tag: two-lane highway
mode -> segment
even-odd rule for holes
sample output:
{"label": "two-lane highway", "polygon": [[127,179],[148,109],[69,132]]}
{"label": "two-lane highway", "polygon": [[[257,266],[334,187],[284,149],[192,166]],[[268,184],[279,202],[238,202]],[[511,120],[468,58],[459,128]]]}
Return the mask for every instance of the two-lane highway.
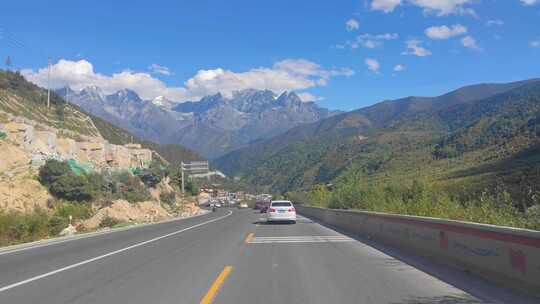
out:
{"label": "two-lane highway", "polygon": [[249,210],[223,210],[194,218],[146,226],[9,253],[0,254],[0,303],[52,303],[235,303],[497,303],[535,303],[511,293],[505,293],[504,300],[482,297],[482,291],[474,296],[367,245],[356,240],[301,217],[296,225],[266,224],[259,213]]}

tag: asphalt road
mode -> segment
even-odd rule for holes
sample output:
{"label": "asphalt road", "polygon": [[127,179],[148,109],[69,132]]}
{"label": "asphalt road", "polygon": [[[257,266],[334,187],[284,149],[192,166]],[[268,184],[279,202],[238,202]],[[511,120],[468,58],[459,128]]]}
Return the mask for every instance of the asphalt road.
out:
{"label": "asphalt road", "polygon": [[147,226],[14,252],[0,253],[0,304],[52,303],[104,303],[108,304],[135,303],[289,303],[441,303],[449,304],[472,303],[538,303],[533,300],[494,286],[477,278],[410,257],[397,252],[344,235],[301,217],[296,225],[268,224],[261,221],[261,215],[251,210],[222,210],[194,218]]}

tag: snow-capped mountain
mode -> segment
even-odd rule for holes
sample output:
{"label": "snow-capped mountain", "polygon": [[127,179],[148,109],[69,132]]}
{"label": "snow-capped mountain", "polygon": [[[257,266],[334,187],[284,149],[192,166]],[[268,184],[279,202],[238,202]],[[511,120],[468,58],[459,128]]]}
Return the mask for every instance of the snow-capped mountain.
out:
{"label": "snow-capped mountain", "polygon": [[149,101],[142,100],[134,91],[126,89],[110,94],[105,94],[97,87],[89,87],[79,91],[63,89],[56,92],[62,96],[67,96],[68,101],[78,105],[93,114],[124,128],[145,139],[164,144],[176,143],[191,148],[209,158],[214,158],[241,147],[251,142],[272,137],[300,124],[309,123],[331,116],[335,113],[319,107],[314,102],[303,102],[295,92],[287,92],[277,95],[267,90],[246,90],[235,92],[229,98],[219,93],[204,97],[200,100],[181,103],[176,103],[162,96],[157,97]]}
{"label": "snow-capped mountain", "polygon": [[158,96],[152,100],[152,103],[157,106],[165,109],[170,110],[174,107],[175,103],[169,99],[163,96]]}

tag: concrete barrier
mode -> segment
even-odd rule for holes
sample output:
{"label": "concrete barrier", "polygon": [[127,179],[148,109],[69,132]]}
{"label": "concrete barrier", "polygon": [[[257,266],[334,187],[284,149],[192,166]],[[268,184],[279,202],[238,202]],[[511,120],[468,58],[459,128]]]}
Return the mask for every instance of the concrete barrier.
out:
{"label": "concrete barrier", "polygon": [[529,230],[432,218],[389,214],[373,212],[327,209],[303,206],[297,206],[297,210],[300,214],[324,224],[336,227],[344,231],[367,237],[404,251],[420,256],[427,257],[437,262],[467,270],[494,282],[508,287],[520,289],[540,296],[540,232]]}

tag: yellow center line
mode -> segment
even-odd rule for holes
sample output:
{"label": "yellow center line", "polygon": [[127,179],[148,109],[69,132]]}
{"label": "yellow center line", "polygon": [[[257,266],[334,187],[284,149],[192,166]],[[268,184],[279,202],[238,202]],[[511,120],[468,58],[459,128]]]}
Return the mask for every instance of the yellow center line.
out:
{"label": "yellow center line", "polygon": [[249,233],[246,237],[244,243],[247,244],[251,242],[254,236],[254,234],[253,233]]}
{"label": "yellow center line", "polygon": [[228,275],[232,272],[233,268],[232,266],[226,266],[223,270],[215,280],[210,288],[207,292],[205,296],[201,299],[200,304],[212,304],[220,288],[223,284]]}

